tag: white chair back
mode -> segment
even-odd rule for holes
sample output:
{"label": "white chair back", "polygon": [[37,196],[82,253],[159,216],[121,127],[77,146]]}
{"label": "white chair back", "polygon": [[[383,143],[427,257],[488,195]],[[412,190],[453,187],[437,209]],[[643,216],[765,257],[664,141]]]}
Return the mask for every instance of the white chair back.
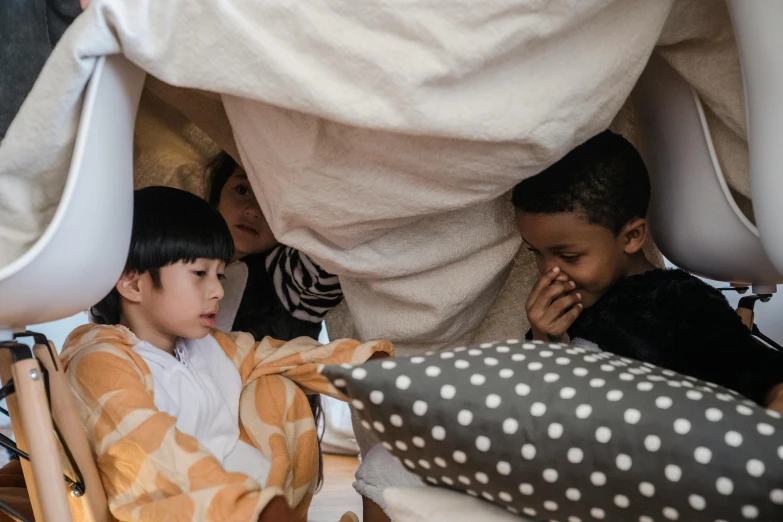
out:
{"label": "white chair back", "polygon": [[783,89],[783,59],[780,52],[783,40],[780,24],[783,19],[783,3],[778,0],[728,0],[728,5],[734,27],[743,75],[747,113],[751,177],[751,187],[755,218],[765,252],[778,271],[783,272],[783,171],[783,103],[779,100]]}
{"label": "white chair back", "polygon": [[648,216],[653,236],[662,253],[676,265],[697,275],[710,279],[754,286],[754,293],[764,294],[774,292],[777,284],[783,282],[783,276],[767,257],[756,227],[739,209],[730,192],[716,155],[702,105],[696,93],[662,58],[653,54],[632,95],[641,139],[641,151],[650,172],[652,194]]}
{"label": "white chair back", "polygon": [[136,113],[145,74],[121,55],[98,59],[85,96],[72,162],[61,200],[47,229],[30,250],[14,262],[0,270],[0,331],[21,330],[27,325],[41,323],[68,317],[93,305],[107,294],[120,276],[127,257],[132,221],[133,183],[133,137]]}

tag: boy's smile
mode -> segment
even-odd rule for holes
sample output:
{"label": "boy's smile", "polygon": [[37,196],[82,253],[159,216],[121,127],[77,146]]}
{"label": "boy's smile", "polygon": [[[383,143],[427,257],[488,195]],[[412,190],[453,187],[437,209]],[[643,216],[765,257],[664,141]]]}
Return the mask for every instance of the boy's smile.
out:
{"label": "boy's smile", "polygon": [[538,270],[541,275],[556,267],[576,285],[573,291],[581,293],[582,303],[585,308],[592,306],[616,281],[634,271],[634,263],[632,258],[626,251],[626,240],[622,232],[616,236],[609,228],[589,223],[580,212],[568,212],[549,214],[529,213],[518,211],[515,214],[515,221],[525,243],[535,255]]}

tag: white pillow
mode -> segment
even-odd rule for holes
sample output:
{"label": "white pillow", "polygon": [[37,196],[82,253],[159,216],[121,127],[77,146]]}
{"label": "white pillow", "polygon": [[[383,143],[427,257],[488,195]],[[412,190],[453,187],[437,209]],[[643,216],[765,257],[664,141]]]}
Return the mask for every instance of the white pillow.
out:
{"label": "white pillow", "polygon": [[387,488],[383,495],[391,522],[533,522],[527,518],[509,513],[505,510],[486,502],[458,492],[443,488],[431,487],[421,488]]}
{"label": "white pillow", "polygon": [[398,488],[402,489],[415,488],[428,488],[423,480],[416,475],[405,469],[398,459],[394,456],[380,444],[377,444],[365,455],[355,475],[356,481],[353,485],[354,489],[362,496],[377,504],[389,515],[383,493],[390,488]]}

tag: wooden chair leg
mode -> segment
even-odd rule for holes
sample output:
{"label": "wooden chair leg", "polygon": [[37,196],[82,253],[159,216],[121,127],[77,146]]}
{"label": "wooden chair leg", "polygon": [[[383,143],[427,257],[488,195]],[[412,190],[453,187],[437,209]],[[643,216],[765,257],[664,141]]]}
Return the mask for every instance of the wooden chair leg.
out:
{"label": "wooden chair leg", "polygon": [[55,438],[50,409],[45,390],[43,373],[39,364],[32,356],[29,348],[16,342],[4,342],[0,346],[0,378],[4,384],[13,379],[15,392],[6,399],[18,447],[30,455],[30,461],[22,460],[22,466],[35,518],[38,522],[71,522],[72,518],[67,498],[67,487],[62,475],[62,468],[58,444]]}
{"label": "wooden chair leg", "polygon": [[739,306],[736,310],[742,322],[748,330],[752,330],[754,322],[754,311],[751,309],[740,307]]}

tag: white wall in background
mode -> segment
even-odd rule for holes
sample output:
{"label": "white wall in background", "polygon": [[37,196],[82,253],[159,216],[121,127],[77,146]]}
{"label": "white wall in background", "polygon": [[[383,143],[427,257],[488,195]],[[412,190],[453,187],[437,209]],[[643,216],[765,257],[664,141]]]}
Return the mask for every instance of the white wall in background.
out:
{"label": "white wall in background", "polygon": [[29,326],[28,330],[44,334],[51,341],[55,344],[58,354],[62,349],[62,345],[69,334],[78,326],[88,323],[89,321],[87,312],[81,312],[71,317],[52,322]]}

